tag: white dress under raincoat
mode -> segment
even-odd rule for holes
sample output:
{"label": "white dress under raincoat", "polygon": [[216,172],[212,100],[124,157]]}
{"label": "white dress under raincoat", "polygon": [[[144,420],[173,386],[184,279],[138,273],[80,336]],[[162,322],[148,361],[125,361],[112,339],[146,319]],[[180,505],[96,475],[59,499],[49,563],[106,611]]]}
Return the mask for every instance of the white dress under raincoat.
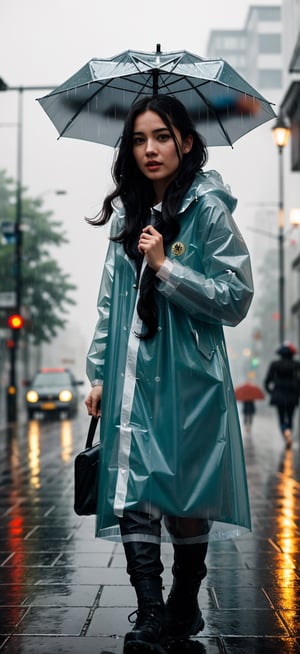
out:
{"label": "white dress under raincoat", "polygon": [[[98,511],[96,521],[96,536],[118,539],[118,517],[123,515],[124,509],[140,510],[145,502],[159,508],[162,514],[185,517],[197,516],[208,520],[210,525],[209,538],[234,537],[243,529],[250,529],[250,516],[243,448],[237,410],[230,373],[222,325],[236,325],[246,316],[253,294],[252,276],[248,250],[232,216],[236,201],[215,170],[197,174],[182,203],[180,210],[180,232],[173,243],[168,246],[166,263],[157,276],[156,302],[159,310],[159,328],[154,338],[145,341],[138,338],[142,325],[136,310],[138,295],[135,264],[125,253],[122,245],[111,241],[108,248],[98,300],[99,318],[87,359],[87,373],[91,383],[103,383]],[[118,208],[112,218],[111,235],[119,234],[124,223],[124,209]]]}

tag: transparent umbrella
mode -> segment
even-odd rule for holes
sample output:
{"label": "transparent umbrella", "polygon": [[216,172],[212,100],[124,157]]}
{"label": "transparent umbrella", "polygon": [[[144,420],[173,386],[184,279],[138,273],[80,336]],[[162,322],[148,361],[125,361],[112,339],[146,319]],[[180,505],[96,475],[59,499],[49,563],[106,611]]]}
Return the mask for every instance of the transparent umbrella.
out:
{"label": "transparent umbrella", "polygon": [[124,120],[132,103],[142,96],[160,93],[174,95],[183,102],[193,119],[196,127],[205,139],[208,146],[231,145],[242,136],[275,116],[272,105],[230,66],[224,59],[206,59],[186,51],[162,52],[158,44],[154,53],[146,53],[129,50],[108,59],[92,59],[65,82],[38,101],[55,126],[60,136],[81,139],[113,146],[117,145],[121,134]]}

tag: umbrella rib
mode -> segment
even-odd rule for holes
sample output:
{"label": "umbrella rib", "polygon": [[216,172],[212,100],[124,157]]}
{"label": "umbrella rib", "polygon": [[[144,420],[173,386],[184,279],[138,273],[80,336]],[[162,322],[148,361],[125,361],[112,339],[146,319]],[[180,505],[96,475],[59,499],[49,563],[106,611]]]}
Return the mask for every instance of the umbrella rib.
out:
{"label": "umbrella rib", "polygon": [[[207,100],[204,95],[200,92],[198,88],[192,85],[189,79],[187,79],[188,84],[189,84],[191,89],[193,89],[203,102],[213,114],[214,114],[219,125],[229,145],[233,148],[233,145],[228,133],[227,132],[222,123],[216,111],[213,107]],[[202,86],[205,85],[211,82],[207,81],[200,85]]]}
{"label": "umbrella rib", "polygon": [[[159,69],[157,68],[153,68],[150,72],[152,75],[147,78],[152,80],[152,92],[155,96],[158,92],[158,83]],[[133,64],[138,72],[138,73],[142,74],[142,70],[140,69],[138,65],[138,61],[136,57],[131,55],[131,60]],[[145,89],[145,85],[142,84],[141,87]]]}
{"label": "umbrella rib", "polygon": [[[62,137],[68,129],[76,119],[78,115],[82,112],[83,107],[84,107],[99,93],[99,89],[98,87],[94,94],[93,94],[84,102],[80,106],[78,110],[69,120],[63,129],[60,133],[58,138]],[[139,96],[147,86],[148,82],[151,81],[151,75],[149,75],[145,83],[139,83],[135,80],[136,84],[141,87],[139,91],[132,91],[132,92],[137,100]],[[109,86],[112,81],[116,81],[109,79],[106,83],[101,85],[100,91],[104,88]],[[123,89],[117,85],[110,88],[122,91]],[[131,81],[129,77],[124,77],[122,78]],[[99,84],[96,80],[94,84]]]}
{"label": "umbrella rib", "polygon": [[[69,120],[63,129],[60,133],[58,138],[62,137],[68,129],[72,123],[76,120],[77,116],[82,112],[83,107],[87,105],[97,94],[99,91],[99,89],[97,89],[94,94],[93,94],[84,102],[80,105],[80,107],[77,112],[73,114],[73,115]],[[101,86],[101,90],[106,86],[108,86],[109,82],[106,83]]]}

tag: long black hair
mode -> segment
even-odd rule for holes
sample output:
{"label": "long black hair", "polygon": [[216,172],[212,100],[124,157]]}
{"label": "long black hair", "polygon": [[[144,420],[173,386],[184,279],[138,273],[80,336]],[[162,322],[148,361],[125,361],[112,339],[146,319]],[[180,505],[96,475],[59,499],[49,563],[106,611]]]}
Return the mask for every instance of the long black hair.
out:
{"label": "long black hair", "polygon": [[[152,97],[144,97],[133,104],[126,119],[120,144],[112,171],[115,188],[113,192],[106,196],[101,210],[96,219],[87,220],[94,225],[104,225],[109,221],[113,211],[113,199],[120,198],[125,210],[125,224],[123,229],[113,240],[122,244],[127,255],[135,261],[138,278],[140,274],[143,258],[136,248],[142,228],[150,222],[150,212],[155,199],[152,182],[144,176],[138,168],[133,155],[133,138],[134,124],[137,116],[149,110],[158,114],[170,132],[178,155],[179,165],[176,178],[168,185],[162,204],[162,210],[153,226],[162,234],[165,248],[176,237],[180,229],[179,219],[177,214],[184,196],[193,181],[196,172],[202,169],[207,160],[207,149],[203,139],[197,132],[184,105],[174,96],[158,94]],[[155,271],[146,265],[140,283],[140,294],[137,307],[138,313],[147,330],[138,336],[144,339],[152,338],[156,333],[158,325],[158,312],[155,300]],[[174,127],[178,129],[183,140],[192,134],[193,142],[191,150],[182,157],[179,151],[177,140],[174,131]]]}

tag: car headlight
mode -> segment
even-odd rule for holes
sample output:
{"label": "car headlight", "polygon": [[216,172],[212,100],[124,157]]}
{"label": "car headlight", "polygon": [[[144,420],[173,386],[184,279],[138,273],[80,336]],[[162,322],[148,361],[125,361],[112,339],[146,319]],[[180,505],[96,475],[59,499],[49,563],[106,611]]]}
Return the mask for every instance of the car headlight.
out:
{"label": "car headlight", "polygon": [[59,394],[59,400],[62,402],[67,402],[71,401],[73,396],[71,391],[69,390],[61,390]]}
{"label": "car headlight", "polygon": [[39,396],[37,392],[33,390],[31,390],[26,393],[26,400],[30,403],[34,403],[38,402],[39,398]]}

